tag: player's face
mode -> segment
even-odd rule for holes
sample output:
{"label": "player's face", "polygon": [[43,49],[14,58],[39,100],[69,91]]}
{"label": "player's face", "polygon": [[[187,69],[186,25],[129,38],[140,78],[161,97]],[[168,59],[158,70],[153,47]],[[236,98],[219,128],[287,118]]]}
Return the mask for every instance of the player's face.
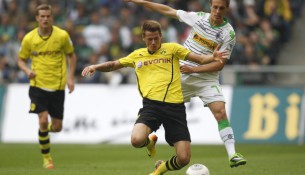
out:
{"label": "player's face", "polygon": [[228,10],[227,3],[225,0],[212,0],[211,3],[211,20],[214,24],[219,25],[223,23],[223,19],[226,14]]}
{"label": "player's face", "polygon": [[161,34],[157,31],[155,32],[145,31],[143,38],[144,41],[149,51],[155,52],[156,51],[160,48],[162,38]]}
{"label": "player's face", "polygon": [[39,10],[39,14],[36,17],[36,19],[38,23],[39,27],[46,28],[51,27],[52,25],[53,20],[51,11],[49,10]]}

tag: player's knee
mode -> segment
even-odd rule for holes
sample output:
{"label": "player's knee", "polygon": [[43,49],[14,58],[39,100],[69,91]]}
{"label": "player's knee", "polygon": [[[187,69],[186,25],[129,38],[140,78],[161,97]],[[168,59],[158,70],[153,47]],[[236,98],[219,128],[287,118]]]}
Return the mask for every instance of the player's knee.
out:
{"label": "player's knee", "polygon": [[144,145],[144,143],[143,139],[140,138],[136,136],[132,136],[131,138],[131,142],[132,146],[138,148]]}
{"label": "player's knee", "polygon": [[214,115],[217,121],[221,121],[222,120],[227,119],[227,115],[225,109],[221,109],[217,111]]}
{"label": "player's knee", "polygon": [[183,167],[187,165],[188,164],[189,164],[191,156],[188,154],[180,154],[182,155],[178,155],[178,158],[177,156],[179,164]]}
{"label": "player's knee", "polygon": [[55,132],[60,132],[62,130],[62,126],[60,125],[52,125],[52,131]]}
{"label": "player's knee", "polygon": [[39,121],[40,128],[47,129],[48,125],[48,120],[46,119],[47,120],[41,119]]}

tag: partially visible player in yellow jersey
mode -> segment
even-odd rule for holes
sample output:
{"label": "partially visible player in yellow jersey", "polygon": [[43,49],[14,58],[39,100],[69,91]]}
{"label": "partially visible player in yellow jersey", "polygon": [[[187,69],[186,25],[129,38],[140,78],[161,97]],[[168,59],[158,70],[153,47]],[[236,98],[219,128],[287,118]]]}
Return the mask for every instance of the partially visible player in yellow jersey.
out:
{"label": "partially visible player in yellow jersey", "polygon": [[[60,132],[62,128],[62,123],[64,110],[65,88],[67,84],[70,93],[74,92],[74,77],[76,62],[76,57],[72,43],[68,33],[65,31],[53,25],[53,20],[52,7],[47,4],[42,4],[37,7],[36,19],[38,23],[38,27],[29,32],[23,39],[19,53],[18,65],[27,75],[30,80],[30,84],[29,95],[31,100],[30,113],[34,113],[38,114],[39,120],[39,140],[42,156],[43,154],[43,167],[49,169],[53,169],[54,167],[52,158],[50,154],[50,145],[49,132]],[[27,60],[31,59],[31,69],[27,65]],[[67,61],[69,68],[69,72],[67,77]],[[50,123],[48,118],[49,114],[51,118]]]}
{"label": "partially visible player in yellow jersey", "polygon": [[174,43],[161,43],[162,38],[161,27],[159,23],[152,20],[148,20],[143,23],[142,28],[142,36],[147,48],[138,49],[127,56],[116,61],[110,61],[96,65],[92,65],[84,68],[81,76],[91,76],[97,71],[107,72],[116,70],[125,67],[130,67],[134,68],[136,73],[139,92],[143,98],[143,108],[140,109],[138,118],[132,132],[131,138],[131,142],[134,147],[139,148],[146,147],[149,157],[155,157],[155,144],[157,141],[157,136],[151,133],[159,128],[162,123],[165,130],[165,138],[169,145],[174,146],[176,150],[176,154],[165,162],[159,161],[152,175],[159,175],[169,171],[174,171],[180,169],[189,163],[191,154],[190,147],[190,135],[187,125],[185,108],[183,100],[180,78],[179,59],[187,59],[202,64],[217,61],[221,62],[229,55],[225,52],[214,51],[213,55],[199,55],[192,53],[181,45]]}

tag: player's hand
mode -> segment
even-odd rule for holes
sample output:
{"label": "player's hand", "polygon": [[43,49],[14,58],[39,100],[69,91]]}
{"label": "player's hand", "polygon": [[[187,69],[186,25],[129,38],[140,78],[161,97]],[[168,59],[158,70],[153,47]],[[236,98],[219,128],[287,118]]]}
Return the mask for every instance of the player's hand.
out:
{"label": "player's hand", "polygon": [[218,62],[223,63],[223,59],[227,59],[229,56],[229,52],[227,51],[219,51],[219,50],[221,46],[222,45],[217,45],[217,46],[214,51],[213,54],[214,60],[216,61],[220,61]]}
{"label": "player's hand", "polygon": [[30,79],[34,78],[36,75],[37,74],[33,71],[31,70],[27,72],[27,77]]}
{"label": "player's hand", "polygon": [[87,76],[91,77],[95,74],[96,70],[94,65],[90,65],[90,66],[85,67],[82,72],[82,76],[84,77]]}
{"label": "player's hand", "polygon": [[193,67],[192,67],[185,65],[180,65],[180,69],[181,73],[185,73],[190,74],[188,73],[193,73]]}
{"label": "player's hand", "polygon": [[69,78],[67,82],[67,85],[69,90],[69,94],[73,92],[75,88],[74,80]]}

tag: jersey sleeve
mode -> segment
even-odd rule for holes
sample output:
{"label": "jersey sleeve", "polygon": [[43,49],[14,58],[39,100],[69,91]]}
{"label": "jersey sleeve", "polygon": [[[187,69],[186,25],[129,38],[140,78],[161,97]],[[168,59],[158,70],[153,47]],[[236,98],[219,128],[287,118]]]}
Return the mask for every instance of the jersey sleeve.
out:
{"label": "jersey sleeve", "polygon": [[177,10],[177,16],[180,22],[183,22],[190,26],[193,26],[199,18],[200,18],[206,13],[202,12],[188,12],[181,10]]}
{"label": "jersey sleeve", "polygon": [[31,53],[29,38],[28,36],[25,36],[21,43],[21,46],[19,50],[19,55],[18,53],[19,58],[26,60],[27,59],[30,57],[30,51]]}
{"label": "jersey sleeve", "polygon": [[119,60],[120,64],[124,66],[125,67],[130,67],[134,68],[135,67],[134,60],[134,58],[133,60],[135,54],[134,53],[133,51],[132,53],[127,56],[120,59]]}
{"label": "jersey sleeve", "polygon": [[186,48],[179,44],[175,43],[170,43],[174,45],[174,53],[175,57],[181,60],[186,60],[186,57],[189,55],[190,51]]}
{"label": "jersey sleeve", "polygon": [[64,44],[64,51],[66,54],[70,54],[74,52],[74,49],[72,41],[68,33],[66,31],[65,33],[64,42],[63,40]]}
{"label": "jersey sleeve", "polygon": [[224,50],[229,52],[229,55],[227,59],[230,59],[231,54],[235,45],[236,41],[235,31],[232,29],[230,30],[229,30],[227,34],[225,36],[224,41],[220,49],[220,51],[224,51]]}

